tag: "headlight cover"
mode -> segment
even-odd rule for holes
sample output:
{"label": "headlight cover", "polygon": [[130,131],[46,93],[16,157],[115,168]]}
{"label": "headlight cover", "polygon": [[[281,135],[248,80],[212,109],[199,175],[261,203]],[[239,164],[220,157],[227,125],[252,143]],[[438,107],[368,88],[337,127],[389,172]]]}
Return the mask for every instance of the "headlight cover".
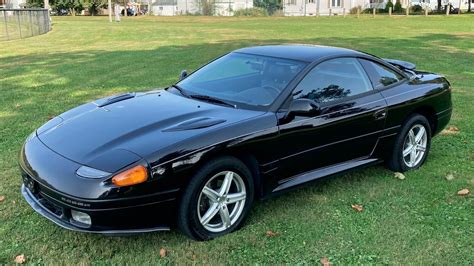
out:
{"label": "headlight cover", "polygon": [[110,175],[111,175],[111,173],[103,171],[86,166],[81,166],[76,172],[77,175],[85,178],[96,179],[98,179],[106,177]]}

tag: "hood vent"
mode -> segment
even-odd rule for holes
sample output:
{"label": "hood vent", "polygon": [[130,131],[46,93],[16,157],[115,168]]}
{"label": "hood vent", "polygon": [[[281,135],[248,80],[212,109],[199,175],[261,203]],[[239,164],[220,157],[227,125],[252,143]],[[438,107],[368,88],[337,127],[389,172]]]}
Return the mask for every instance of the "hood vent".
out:
{"label": "hood vent", "polygon": [[103,107],[117,102],[133,98],[135,97],[135,93],[124,93],[126,94],[122,94],[110,97],[111,98],[101,99],[95,102],[96,103],[98,107]]}
{"label": "hood vent", "polygon": [[180,123],[167,128],[163,130],[163,132],[167,132],[178,131],[188,130],[199,129],[209,127],[225,122],[226,120],[207,117],[199,117],[197,118],[190,119],[188,120]]}

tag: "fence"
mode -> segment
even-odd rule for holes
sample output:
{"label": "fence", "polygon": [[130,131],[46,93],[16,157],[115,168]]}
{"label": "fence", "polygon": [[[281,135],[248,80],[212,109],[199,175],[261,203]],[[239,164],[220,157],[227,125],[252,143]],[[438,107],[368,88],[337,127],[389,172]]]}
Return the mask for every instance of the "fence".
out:
{"label": "fence", "polygon": [[51,30],[51,22],[48,10],[46,9],[0,9],[0,41],[17,39],[29,37],[38,35],[46,33]]}

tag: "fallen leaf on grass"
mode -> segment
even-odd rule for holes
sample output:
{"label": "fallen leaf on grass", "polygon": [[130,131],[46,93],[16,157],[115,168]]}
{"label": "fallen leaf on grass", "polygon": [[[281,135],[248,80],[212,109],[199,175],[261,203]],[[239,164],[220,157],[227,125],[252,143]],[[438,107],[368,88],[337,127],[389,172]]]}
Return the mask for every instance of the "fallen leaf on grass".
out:
{"label": "fallen leaf on grass", "polygon": [[329,266],[330,264],[330,263],[327,257],[323,257],[320,259],[320,263],[325,266]]}
{"label": "fallen leaf on grass", "polygon": [[266,232],[266,236],[269,237],[274,237],[278,235],[274,232],[270,230]]}
{"label": "fallen leaf on grass", "polygon": [[463,189],[458,191],[457,194],[461,196],[464,196],[469,194],[471,192],[466,188]]}
{"label": "fallen leaf on grass", "polygon": [[48,115],[48,120],[50,120],[54,118],[54,116],[50,115],[49,117]]}
{"label": "fallen leaf on grass", "polygon": [[401,180],[403,180],[407,177],[405,175],[399,172],[395,172],[394,175],[395,177]]}
{"label": "fallen leaf on grass", "polygon": [[0,202],[3,202],[5,200],[5,196],[0,196]]}
{"label": "fallen leaf on grass", "polygon": [[167,253],[166,249],[162,248],[161,247],[159,254],[161,258],[162,256],[162,258],[166,256],[167,254]]}
{"label": "fallen leaf on grass", "polygon": [[16,256],[14,262],[18,264],[22,264],[26,262],[26,258],[24,254],[23,254]]}
{"label": "fallen leaf on grass", "polygon": [[440,133],[442,135],[449,135],[456,134],[460,131],[459,128],[458,128],[454,126],[449,126]]}
{"label": "fallen leaf on grass", "polygon": [[451,174],[447,174],[445,178],[446,180],[450,181],[454,179],[454,175],[450,173]]}
{"label": "fallen leaf on grass", "polygon": [[22,105],[17,103],[15,106],[16,108],[20,108],[21,106]]}
{"label": "fallen leaf on grass", "polygon": [[352,204],[351,207],[358,212],[362,212],[363,210],[363,206],[361,205],[356,204]]}

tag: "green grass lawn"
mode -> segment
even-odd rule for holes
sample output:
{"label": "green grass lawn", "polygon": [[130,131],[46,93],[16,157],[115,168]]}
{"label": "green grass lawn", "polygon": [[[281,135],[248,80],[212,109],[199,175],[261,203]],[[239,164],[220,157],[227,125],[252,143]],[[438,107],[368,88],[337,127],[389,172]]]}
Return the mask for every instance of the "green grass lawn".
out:
{"label": "green grass lawn", "polygon": [[[53,17],[53,31],[47,34],[22,40],[3,42],[0,58],[0,195],[6,197],[0,204],[0,264],[12,263],[16,255],[25,254],[27,262],[40,264],[115,263],[214,263],[319,263],[320,257],[327,257],[333,264],[371,263],[382,264],[431,264],[472,265],[474,261],[474,93],[474,16],[458,16],[405,17],[317,18],[251,18],[214,17],[126,18],[120,23],[109,23],[106,17]],[[428,161],[420,170],[409,172],[405,180],[400,180],[380,165],[349,174],[319,181],[310,186],[255,204],[244,228],[230,235],[208,242],[193,242],[177,231],[153,233],[128,237],[109,237],[69,232],[54,225],[34,212],[22,198],[19,191],[21,182],[17,165],[18,152],[25,138],[51,116],[57,115],[73,107],[100,97],[121,92],[146,90],[168,85],[176,81],[181,69],[193,70],[209,60],[234,49],[246,46],[278,43],[302,43],[332,45],[362,50],[376,55],[415,62],[419,68],[444,74],[452,82],[454,111],[450,125],[460,128],[458,134],[440,135],[434,139]],[[457,191],[467,187],[472,193],[467,196],[458,196]],[[355,212],[350,204],[364,205],[364,212]],[[159,248],[167,249],[167,256],[160,259]],[[268,229],[276,233],[274,237],[265,236]],[[449,181],[445,178],[451,172],[455,178]]]}

